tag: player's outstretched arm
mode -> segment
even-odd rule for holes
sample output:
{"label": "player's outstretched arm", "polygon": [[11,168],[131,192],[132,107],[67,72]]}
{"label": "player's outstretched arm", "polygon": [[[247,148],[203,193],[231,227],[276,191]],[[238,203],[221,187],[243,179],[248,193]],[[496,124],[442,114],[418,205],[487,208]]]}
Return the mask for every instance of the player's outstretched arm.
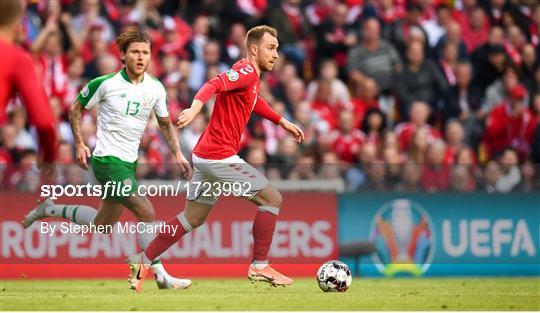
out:
{"label": "player's outstretched arm", "polygon": [[184,175],[187,180],[191,179],[192,173],[192,169],[189,163],[186,159],[181,152],[179,140],[175,129],[171,121],[169,116],[163,117],[156,116],[160,129],[167,143],[170,150],[174,155],[177,163],[183,171]]}
{"label": "player's outstretched arm", "polygon": [[76,158],[79,166],[84,169],[88,170],[87,158],[91,156],[90,150],[85,144],[83,140],[80,121],[81,121],[81,116],[84,109],[83,105],[76,99],[72,104],[69,110],[69,120],[74,139],[76,146]]}
{"label": "player's outstretched arm", "polygon": [[202,101],[198,99],[194,99],[190,108],[187,109],[182,111],[179,116],[177,122],[177,128],[181,129],[185,127],[191,123],[196,116],[201,110],[203,106],[204,105]]}
{"label": "player's outstretched arm", "polygon": [[266,101],[262,98],[258,97],[254,107],[254,112],[262,117],[267,119],[279,125],[294,136],[296,142],[299,143],[304,140],[304,133],[300,127],[290,122],[286,119],[282,117],[270,107]]}
{"label": "player's outstretched arm", "polygon": [[297,125],[288,121],[287,119],[283,118],[281,118],[280,122],[279,120],[279,125],[288,132],[293,135],[294,139],[298,143],[302,142],[305,138],[305,136],[303,130]]}

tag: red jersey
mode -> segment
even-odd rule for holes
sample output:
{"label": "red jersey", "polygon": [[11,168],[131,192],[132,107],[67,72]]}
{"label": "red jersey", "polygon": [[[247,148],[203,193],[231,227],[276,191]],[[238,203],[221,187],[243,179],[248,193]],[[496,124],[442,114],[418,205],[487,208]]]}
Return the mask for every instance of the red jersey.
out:
{"label": "red jersey", "polygon": [[534,130],[536,129],[537,121],[535,117],[528,109],[518,116],[512,116],[510,105],[505,102],[494,108],[490,113],[486,121],[486,130],[483,139],[489,150],[491,157],[495,156],[497,152],[501,152],[505,148],[510,147],[516,149],[521,159],[524,160],[529,157],[534,135]]}
{"label": "red jersey", "polygon": [[365,140],[365,136],[363,132],[357,129],[355,129],[348,134],[344,134],[339,131],[334,131],[334,139],[332,145],[332,149],[337,155],[340,159],[348,163],[354,163],[358,160],[357,158],[361,148]]}
{"label": "red jersey", "polygon": [[35,126],[39,135],[40,147],[42,150],[45,162],[53,162],[56,154],[56,133],[53,114],[43,87],[39,79],[30,55],[16,45],[7,42],[0,39],[0,60],[2,60],[2,70],[0,70],[0,123],[5,120],[5,113],[7,105],[10,99],[14,97],[17,92],[20,95],[25,105],[29,121]]}
{"label": "red jersey", "polygon": [[254,67],[248,59],[242,59],[233,65],[232,69],[220,74],[204,85],[194,98],[205,103],[214,93],[218,93],[210,121],[193,150],[194,154],[201,158],[218,160],[237,155],[242,134],[249,120],[252,110],[260,115],[271,120],[277,124],[282,117],[272,110],[268,105],[259,95],[259,89],[260,79]]}
{"label": "red jersey", "polygon": [[[408,150],[413,139],[414,133],[416,130],[416,126],[411,122],[403,122],[396,126],[395,132],[397,136],[401,151],[406,151]],[[428,141],[430,144],[433,140],[441,137],[438,131],[434,128],[427,124],[422,127],[427,128],[428,134]]]}

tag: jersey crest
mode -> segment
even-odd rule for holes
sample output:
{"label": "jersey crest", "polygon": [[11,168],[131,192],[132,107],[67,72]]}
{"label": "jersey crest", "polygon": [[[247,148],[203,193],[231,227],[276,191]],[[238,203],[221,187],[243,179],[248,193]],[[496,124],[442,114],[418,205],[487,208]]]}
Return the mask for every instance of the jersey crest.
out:
{"label": "jersey crest", "polygon": [[89,88],[87,84],[81,91],[81,92],[82,97],[86,97],[85,98],[89,95]]}
{"label": "jersey crest", "polygon": [[231,82],[237,81],[239,77],[239,76],[238,72],[232,69],[225,72],[228,78]]}
{"label": "jersey crest", "polygon": [[153,101],[154,97],[153,93],[149,92],[145,92],[143,95],[143,99],[145,103],[151,103]]}

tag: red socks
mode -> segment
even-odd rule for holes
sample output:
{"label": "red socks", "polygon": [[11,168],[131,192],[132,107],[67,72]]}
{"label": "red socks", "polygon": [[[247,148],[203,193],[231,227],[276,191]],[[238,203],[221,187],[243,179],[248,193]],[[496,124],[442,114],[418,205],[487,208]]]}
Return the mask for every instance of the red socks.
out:
{"label": "red socks", "polygon": [[260,261],[264,261],[268,259],[268,254],[269,250],[272,240],[276,222],[279,209],[274,207],[260,206],[254,221],[252,233],[254,238],[253,255],[253,260]]}
{"label": "red socks", "polygon": [[[155,259],[159,256],[175,243],[180,240],[183,235],[192,230],[192,228],[184,217],[183,212],[177,216],[167,222],[165,226],[171,226],[164,229],[171,231],[167,232],[159,233],[156,237],[148,246],[144,251],[147,258],[151,261]],[[171,229],[176,229],[175,234]]]}

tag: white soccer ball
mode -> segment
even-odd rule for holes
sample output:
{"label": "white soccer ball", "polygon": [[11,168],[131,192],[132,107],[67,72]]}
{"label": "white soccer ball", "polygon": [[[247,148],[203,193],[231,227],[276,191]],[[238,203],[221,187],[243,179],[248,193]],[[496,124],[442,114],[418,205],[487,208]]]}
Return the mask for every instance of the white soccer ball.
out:
{"label": "white soccer ball", "polygon": [[350,286],[352,282],[352,275],[350,270],[348,266],[344,263],[340,261],[336,260],[332,260],[325,263],[318,269],[317,276],[317,280],[318,284],[322,291],[327,292],[345,292]]}

